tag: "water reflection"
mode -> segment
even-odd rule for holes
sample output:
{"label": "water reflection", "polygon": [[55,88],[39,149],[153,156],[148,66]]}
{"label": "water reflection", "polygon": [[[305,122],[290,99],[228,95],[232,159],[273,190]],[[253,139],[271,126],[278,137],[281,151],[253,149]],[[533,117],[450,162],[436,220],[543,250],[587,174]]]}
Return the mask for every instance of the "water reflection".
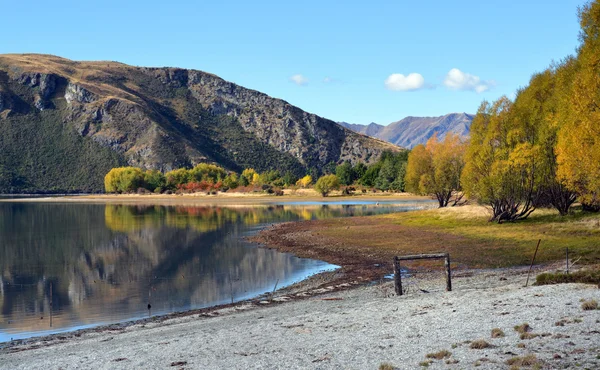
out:
{"label": "water reflection", "polygon": [[[371,204],[352,205],[284,204],[265,206],[223,207],[144,206],[116,205],[20,203],[0,203],[0,341],[80,327],[120,321],[147,316],[150,302],[154,315],[246,299],[272,289],[276,281],[282,286],[304,278],[309,274],[333,267],[323,262],[297,258],[292,255],[255,247],[243,241],[243,237],[269,223],[404,211],[419,205],[386,204],[378,206]],[[50,308],[52,304],[52,328],[50,328]]]}

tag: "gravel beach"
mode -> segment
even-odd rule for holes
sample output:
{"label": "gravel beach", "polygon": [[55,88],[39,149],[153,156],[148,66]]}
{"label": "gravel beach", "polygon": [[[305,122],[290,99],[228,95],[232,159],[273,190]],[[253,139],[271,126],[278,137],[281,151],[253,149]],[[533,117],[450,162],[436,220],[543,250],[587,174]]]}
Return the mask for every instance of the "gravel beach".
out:
{"label": "gravel beach", "polygon": [[[509,363],[532,363],[539,368],[600,368],[600,310],[582,310],[582,300],[600,300],[600,290],[594,285],[571,284],[523,287],[525,277],[522,270],[461,271],[455,279],[452,293],[444,291],[443,275],[423,276],[407,280],[408,293],[400,297],[393,295],[393,284],[388,282],[327,293],[327,288],[298,293],[303,299],[292,299],[296,294],[280,295],[271,303],[255,301],[162,321],[139,323],[115,329],[90,330],[65,336],[57,335],[6,346],[0,350],[0,369],[99,369],[167,368],[188,369],[376,369],[384,362],[401,369],[430,368],[471,368],[477,366],[483,369],[510,368]],[[514,327],[527,322],[531,328],[524,340]],[[486,348],[478,349],[471,348],[474,341],[481,339],[490,345]],[[451,353],[440,359],[426,357],[443,350]],[[502,329],[504,337],[491,338],[491,332],[495,328]]]}

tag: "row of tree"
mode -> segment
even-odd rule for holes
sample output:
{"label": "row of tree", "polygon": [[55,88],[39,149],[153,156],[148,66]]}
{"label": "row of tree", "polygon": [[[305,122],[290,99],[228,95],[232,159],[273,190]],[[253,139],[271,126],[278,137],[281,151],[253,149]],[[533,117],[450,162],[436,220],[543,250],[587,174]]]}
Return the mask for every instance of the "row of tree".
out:
{"label": "row of tree", "polygon": [[298,179],[291,171],[281,175],[280,171],[270,170],[260,173],[251,168],[243,170],[240,174],[229,172],[223,168],[213,164],[199,164],[191,169],[182,168],[170,171],[164,174],[156,170],[148,170],[144,171],[140,168],[130,167],[113,168],[105,177],[105,191],[111,193],[124,193],[135,192],[142,189],[152,192],[161,193],[167,191],[183,191],[187,192],[208,191],[220,191],[242,187],[261,187],[263,191],[275,188],[287,188],[294,187],[307,188],[314,185],[317,190],[325,196],[333,190],[337,190],[342,186],[348,188],[352,185],[365,187],[383,191],[404,191],[404,178],[408,153],[404,151],[398,153],[384,152],[377,162],[368,166],[363,163],[359,163],[353,166],[349,161],[332,168],[318,180],[325,178],[320,182],[313,183],[313,178],[310,174]]}
{"label": "row of tree", "polygon": [[533,76],[528,86],[518,91],[513,102],[505,96],[492,103],[483,102],[471,126],[471,137],[465,158],[466,164],[463,177],[463,185],[467,194],[490,206],[493,211],[492,220],[499,221],[524,219],[538,206],[553,206],[563,215],[567,214],[571,205],[578,199],[587,210],[600,211],[600,91],[600,2],[594,1],[579,9],[581,29],[580,36],[581,43],[576,55],[554,64],[544,71]]}

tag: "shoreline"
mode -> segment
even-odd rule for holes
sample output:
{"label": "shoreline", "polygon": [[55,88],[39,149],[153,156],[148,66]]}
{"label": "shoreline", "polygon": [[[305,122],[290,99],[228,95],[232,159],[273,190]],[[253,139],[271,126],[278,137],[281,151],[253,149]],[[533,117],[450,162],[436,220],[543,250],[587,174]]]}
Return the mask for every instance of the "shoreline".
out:
{"label": "shoreline", "polygon": [[[400,369],[416,369],[426,360],[431,368],[498,368],[518,357],[531,356],[544,368],[568,368],[577,364],[591,369],[600,365],[600,333],[592,329],[597,316],[596,312],[581,310],[581,300],[599,297],[598,289],[591,285],[567,284],[523,287],[527,268],[489,270],[466,270],[456,275],[453,292],[445,292],[439,276],[427,273],[409,284],[409,293],[400,297],[394,295],[392,281],[291,299],[289,294],[276,296],[270,304],[247,302],[87,330],[32,339],[0,348],[0,368],[15,369],[40,368],[159,368],[173,366],[189,368],[278,368],[284,363],[287,369],[318,368],[326,369],[349,368],[355,369],[376,368],[387,361]],[[532,329],[530,337],[522,338],[512,327],[528,322]],[[440,360],[429,359],[427,355],[446,349],[451,355]],[[481,340],[488,342],[489,348],[474,349],[470,344]],[[506,335],[500,338],[489,337],[493,328],[500,328]]]}
{"label": "shoreline", "polygon": [[324,197],[311,193],[287,194],[276,196],[267,194],[237,193],[220,193],[216,195],[207,195],[203,193],[172,195],[160,194],[148,194],[144,195],[134,194],[112,195],[114,194],[42,196],[32,195],[13,198],[0,198],[0,202],[47,203],[80,203],[103,204],[132,204],[155,205],[253,205],[265,205],[286,202],[323,202],[327,203],[361,201],[431,201],[432,197],[418,196],[407,193],[391,193],[357,194],[349,196],[336,195]]}

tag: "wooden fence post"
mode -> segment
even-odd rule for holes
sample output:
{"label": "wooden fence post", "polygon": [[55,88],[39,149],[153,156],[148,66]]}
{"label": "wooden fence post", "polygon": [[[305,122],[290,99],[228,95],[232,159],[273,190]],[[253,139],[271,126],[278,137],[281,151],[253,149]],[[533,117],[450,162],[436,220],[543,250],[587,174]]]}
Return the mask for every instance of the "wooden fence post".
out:
{"label": "wooden fence post", "polygon": [[450,258],[449,253],[447,253],[446,256],[445,260],[446,278],[446,291],[452,291],[451,275]]}
{"label": "wooden fence post", "polygon": [[393,265],[394,269],[395,289],[396,295],[401,295],[403,294],[402,290],[401,271],[400,269],[399,258],[395,255]]}

